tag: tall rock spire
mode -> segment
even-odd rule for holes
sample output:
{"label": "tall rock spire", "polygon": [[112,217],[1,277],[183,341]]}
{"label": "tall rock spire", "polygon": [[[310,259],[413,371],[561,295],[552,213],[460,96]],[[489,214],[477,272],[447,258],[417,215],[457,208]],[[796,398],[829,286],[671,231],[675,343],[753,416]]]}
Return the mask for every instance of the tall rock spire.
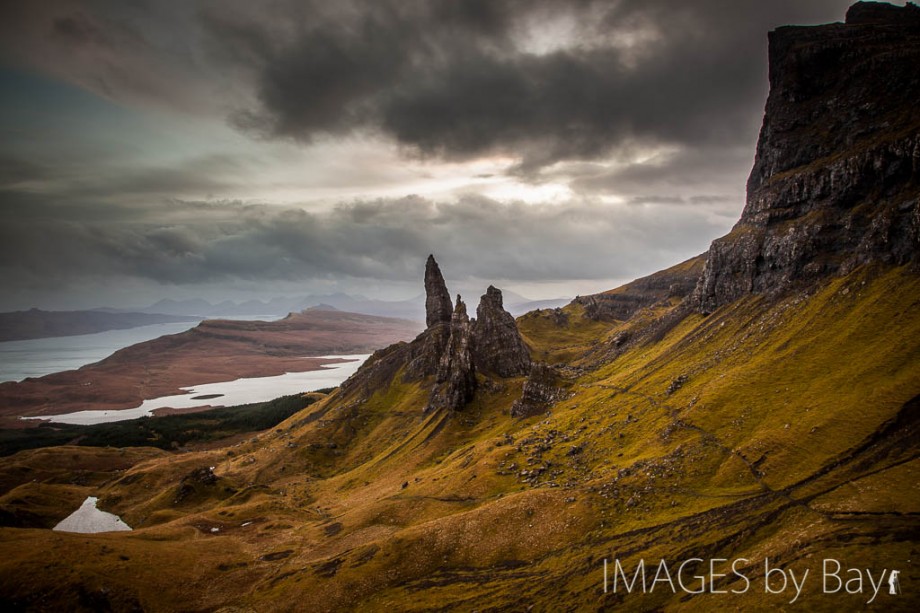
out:
{"label": "tall rock spire", "polygon": [[444,323],[450,324],[453,310],[449,293],[438,265],[433,256],[429,255],[426,265],[425,275],[426,307],[426,323],[428,328]]}
{"label": "tall rock spire", "polygon": [[501,291],[491,286],[482,298],[477,311],[478,319],[470,320],[466,305],[458,294],[455,307],[451,302],[441,271],[433,256],[428,256],[425,277],[427,329],[414,340],[389,352],[378,361],[378,371],[392,375],[402,369],[404,382],[433,381],[425,411],[441,410],[460,411],[473,400],[479,383],[477,377],[480,372],[487,379],[526,376],[532,370],[529,351],[518,330],[514,318],[504,309]]}
{"label": "tall rock spire", "polygon": [[471,347],[471,324],[466,309],[466,305],[458,294],[455,308],[452,313],[450,325],[450,336],[445,350],[440,359],[435,384],[431,392],[426,410],[448,409],[454,411],[461,410],[474,396],[477,385],[474,362]]}

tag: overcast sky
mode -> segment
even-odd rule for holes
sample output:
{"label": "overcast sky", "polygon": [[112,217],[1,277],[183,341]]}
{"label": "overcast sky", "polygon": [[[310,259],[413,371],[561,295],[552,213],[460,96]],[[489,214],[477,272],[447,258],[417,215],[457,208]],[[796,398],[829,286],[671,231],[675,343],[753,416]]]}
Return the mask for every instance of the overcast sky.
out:
{"label": "overcast sky", "polygon": [[698,254],[733,225],[740,213],[767,91],[766,32],[780,25],[842,21],[848,2],[836,0],[369,1],[264,1],[51,0],[0,4],[0,310],[144,305],[160,298],[240,299],[344,291],[389,299],[419,294],[425,257],[433,251],[449,279],[466,285],[490,281],[535,299],[601,291]]}

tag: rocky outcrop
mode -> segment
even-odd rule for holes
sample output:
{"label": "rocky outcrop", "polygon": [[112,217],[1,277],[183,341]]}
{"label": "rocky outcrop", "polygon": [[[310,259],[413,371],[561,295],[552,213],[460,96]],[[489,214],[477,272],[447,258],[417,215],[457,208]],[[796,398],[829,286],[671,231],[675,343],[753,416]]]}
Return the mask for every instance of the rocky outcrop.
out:
{"label": "rocky outcrop", "polygon": [[670,268],[636,280],[619,288],[598,294],[576,297],[573,302],[584,307],[586,316],[592,319],[606,321],[626,321],[641,309],[672,298],[682,299],[691,294],[698,283],[706,258],[706,253],[685,261]]}
{"label": "rocky outcrop", "polygon": [[920,24],[920,8],[914,3],[908,3],[902,7],[883,2],[857,2],[850,7],[846,14],[846,24],[874,24],[907,23]]}
{"label": "rocky outcrop", "polygon": [[218,478],[214,473],[212,467],[200,467],[182,477],[173,502],[174,505],[179,504],[189,497],[205,488],[213,487],[218,482]]}
{"label": "rocky outcrop", "polygon": [[439,364],[450,336],[450,326],[454,309],[453,309],[444,278],[433,255],[429,255],[426,264],[424,282],[426,297],[426,319],[427,329],[408,346],[406,361],[406,377],[410,380],[418,380],[438,373]]}
{"label": "rocky outcrop", "polygon": [[450,335],[444,351],[440,359],[435,384],[431,393],[426,411],[442,409],[459,410],[472,400],[477,386],[476,373],[472,349],[472,326],[466,310],[466,305],[458,294],[456,305],[453,311],[450,323]]}
{"label": "rocky outcrop", "polygon": [[561,385],[561,377],[555,368],[544,363],[534,362],[530,370],[529,376],[523,387],[522,397],[513,403],[511,410],[511,416],[517,418],[525,418],[543,413],[553,404],[560,401],[566,397],[566,391]]}
{"label": "rocky outcrop", "polygon": [[433,255],[429,255],[426,265],[424,283],[426,295],[426,326],[431,328],[439,324],[450,324],[453,310],[447,287],[438,265]]}
{"label": "rocky outcrop", "polygon": [[450,328],[449,324],[440,324],[426,330],[410,343],[406,347],[404,360],[405,366],[405,379],[409,381],[419,380],[436,374],[440,360],[450,336]]}
{"label": "rocky outcrop", "polygon": [[748,293],[776,293],[875,261],[896,265],[917,261],[920,238],[920,104],[920,20],[918,7],[860,2],[849,9],[846,23],[812,27],[781,27],[770,34],[770,90],[743,216],[730,234],[712,243],[705,268],[693,295],[694,306],[705,314]]}
{"label": "rocky outcrop", "polygon": [[472,331],[475,365],[479,371],[501,377],[525,376],[530,371],[530,354],[519,333],[513,316],[504,309],[501,291],[490,285],[485,294],[481,297]]}
{"label": "rocky outcrop", "polygon": [[459,295],[447,326],[443,325],[443,295],[447,290],[436,262],[430,255],[426,269],[426,286],[429,328],[409,346],[410,363],[407,373],[410,377],[430,376],[436,355],[435,383],[425,411],[439,409],[460,410],[473,399],[477,386],[477,371],[485,376],[504,377],[523,376],[530,370],[530,354],[519,333],[514,318],[504,309],[501,291],[491,285],[481,299],[475,320],[469,320],[465,304]]}
{"label": "rocky outcrop", "polygon": [[365,398],[387,385],[401,372],[403,381],[418,382],[435,378],[425,410],[460,410],[472,400],[478,385],[477,372],[485,377],[503,378],[526,375],[531,370],[530,354],[518,331],[514,318],[504,309],[501,291],[490,285],[477,310],[477,319],[471,320],[459,295],[455,306],[451,307],[443,277],[433,256],[428,257],[425,274],[426,303],[428,328],[409,343],[401,343],[377,352],[341,387],[346,394],[359,391]]}

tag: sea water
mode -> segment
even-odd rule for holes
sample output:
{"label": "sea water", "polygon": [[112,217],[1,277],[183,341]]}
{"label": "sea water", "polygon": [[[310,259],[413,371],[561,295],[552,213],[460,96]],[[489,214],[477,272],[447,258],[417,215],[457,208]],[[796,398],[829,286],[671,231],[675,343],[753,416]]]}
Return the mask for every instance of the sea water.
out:
{"label": "sea water", "polygon": [[[39,377],[57,372],[75,369],[102,360],[118,350],[139,343],[155,339],[161,336],[183,332],[196,326],[201,322],[194,321],[154,324],[119,330],[112,330],[90,334],[0,342],[0,381],[20,381],[28,377]],[[235,316],[229,319],[271,321],[281,318],[278,316]]]}
{"label": "sea water", "polygon": [[[337,386],[356,371],[370,355],[342,355],[338,356],[321,356],[326,359],[340,359],[349,361],[325,364],[320,370],[304,372],[294,372],[276,376],[237,379],[232,381],[198,385],[181,389],[187,393],[146,400],[138,407],[121,410],[89,410],[57,415],[47,415],[22,418],[27,419],[42,419],[54,422],[81,425],[88,425],[127,420],[151,415],[154,410],[160,408],[188,409],[205,406],[216,407],[263,402],[282,396]],[[217,397],[196,400],[196,397],[217,395]]]}

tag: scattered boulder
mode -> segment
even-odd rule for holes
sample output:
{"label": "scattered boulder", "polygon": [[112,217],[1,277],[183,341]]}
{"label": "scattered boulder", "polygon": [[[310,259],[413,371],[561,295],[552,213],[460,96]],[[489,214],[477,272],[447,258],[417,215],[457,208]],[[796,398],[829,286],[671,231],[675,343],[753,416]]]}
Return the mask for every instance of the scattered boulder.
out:
{"label": "scattered boulder", "polygon": [[213,467],[200,467],[200,468],[193,470],[182,479],[183,482],[195,483],[203,485],[212,485],[216,483],[218,479],[213,471]]}
{"label": "scattered boulder", "polygon": [[569,323],[569,317],[568,313],[561,308],[555,308],[550,311],[550,316],[555,326],[560,327],[566,327]]}
{"label": "scattered boulder", "polygon": [[671,395],[677,391],[685,384],[689,377],[685,374],[681,374],[673,380],[672,380],[667,389],[666,392],[667,395]]}
{"label": "scattered boulder", "polygon": [[511,416],[517,418],[524,418],[543,413],[549,406],[563,399],[566,394],[565,389],[560,386],[560,377],[555,368],[544,363],[534,362],[531,367],[529,376],[524,385],[521,398],[514,402],[511,409]]}
{"label": "scattered boulder", "polygon": [[198,491],[202,487],[206,488],[215,485],[219,478],[213,473],[213,467],[200,467],[185,475],[181,480],[173,504],[178,504],[182,502]]}

